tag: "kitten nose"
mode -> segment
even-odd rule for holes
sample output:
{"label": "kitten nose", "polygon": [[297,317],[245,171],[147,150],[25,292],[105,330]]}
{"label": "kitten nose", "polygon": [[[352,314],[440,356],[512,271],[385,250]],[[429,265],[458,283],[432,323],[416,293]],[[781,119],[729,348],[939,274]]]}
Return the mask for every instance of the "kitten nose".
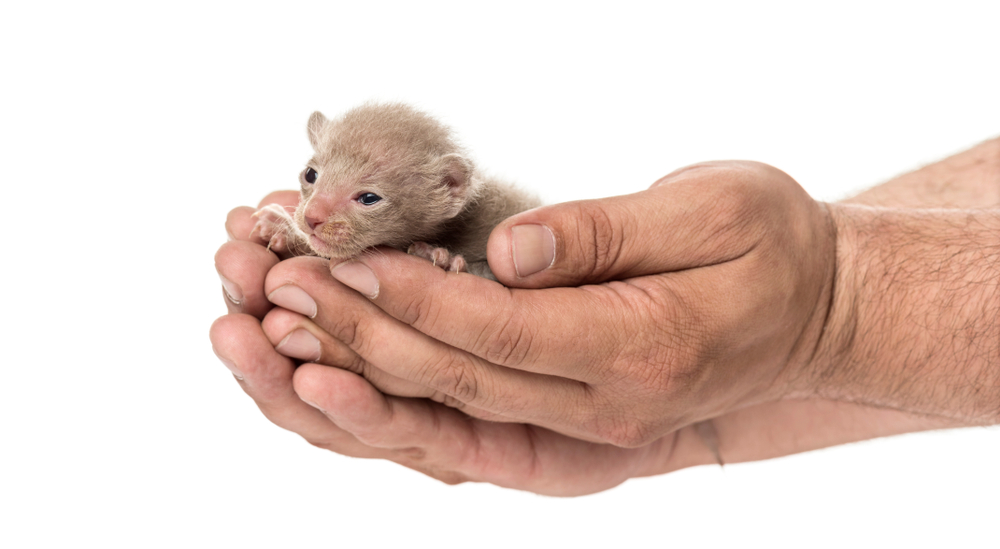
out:
{"label": "kitten nose", "polygon": [[324,220],[315,218],[308,215],[306,215],[305,220],[310,230],[314,231],[317,226],[323,224]]}

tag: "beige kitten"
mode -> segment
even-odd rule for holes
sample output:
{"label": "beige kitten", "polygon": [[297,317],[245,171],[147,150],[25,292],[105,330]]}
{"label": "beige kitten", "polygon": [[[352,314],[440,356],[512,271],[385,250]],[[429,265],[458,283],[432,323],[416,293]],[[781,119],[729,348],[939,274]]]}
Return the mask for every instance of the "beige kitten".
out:
{"label": "beige kitten", "polygon": [[254,213],[258,220],[250,236],[257,234],[280,256],[311,255],[331,258],[331,267],[377,245],[390,246],[426,258],[448,271],[465,271],[493,279],[486,260],[486,245],[490,232],[501,220],[541,204],[539,199],[503,182],[480,175],[445,125],[404,104],[367,104],[351,110],[337,119],[328,120],[317,111],[308,119],[308,136],[316,153],[300,176],[301,200],[292,217],[278,204],[271,204]]}

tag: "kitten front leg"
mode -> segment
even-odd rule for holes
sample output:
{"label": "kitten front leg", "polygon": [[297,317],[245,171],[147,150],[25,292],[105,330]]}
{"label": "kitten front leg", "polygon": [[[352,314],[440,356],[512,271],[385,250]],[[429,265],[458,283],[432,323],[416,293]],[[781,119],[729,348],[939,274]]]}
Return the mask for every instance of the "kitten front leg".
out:
{"label": "kitten front leg", "polygon": [[451,254],[446,248],[433,246],[424,242],[415,242],[409,246],[407,253],[419,257],[429,260],[435,265],[447,271],[456,272],[468,272],[466,260],[459,254]]}
{"label": "kitten front leg", "polygon": [[290,257],[305,255],[316,255],[309,245],[307,238],[295,225],[294,221],[288,212],[280,204],[269,204],[251,215],[258,220],[249,234],[252,239],[256,234],[263,241],[268,243],[268,249],[283,259]]}

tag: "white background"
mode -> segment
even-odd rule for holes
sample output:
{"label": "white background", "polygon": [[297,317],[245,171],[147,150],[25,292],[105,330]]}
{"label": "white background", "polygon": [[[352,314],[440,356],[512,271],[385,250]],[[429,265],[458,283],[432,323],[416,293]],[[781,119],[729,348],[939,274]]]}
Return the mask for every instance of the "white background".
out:
{"label": "white background", "polygon": [[21,3],[0,7],[0,173],[4,194],[3,320],[0,380],[0,545],[7,547],[274,546],[614,546],[998,546],[1000,431],[995,428],[921,434],[868,442],[760,463],[699,468],[628,483],[600,495],[561,500],[476,484],[448,487],[391,463],[357,461],[326,453],[268,423],[209,350],[208,326],[225,311],[213,263],[228,209],[255,203],[270,189],[295,187],[297,173],[311,154],[303,125],[313,109],[333,115],[369,99],[403,100],[428,110],[454,127],[482,166],[556,201],[634,192],[675,168],[700,160],[742,158],[765,161],[786,170],[819,199],[833,200],[1000,134],[1000,10],[995,3],[794,3],[614,3],[470,3],[384,4],[324,2],[267,6],[254,3]]}

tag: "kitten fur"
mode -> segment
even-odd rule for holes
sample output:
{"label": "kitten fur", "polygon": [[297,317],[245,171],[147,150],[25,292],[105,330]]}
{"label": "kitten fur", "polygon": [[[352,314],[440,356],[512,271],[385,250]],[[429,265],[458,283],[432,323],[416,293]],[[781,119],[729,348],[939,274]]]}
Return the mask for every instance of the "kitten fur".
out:
{"label": "kitten fur", "polygon": [[[317,111],[308,119],[307,132],[315,153],[300,176],[301,202],[292,217],[274,203],[258,211],[255,230],[280,256],[313,255],[330,258],[332,266],[354,257],[370,247],[386,245],[425,257],[448,270],[464,270],[492,279],[486,260],[486,245],[490,232],[502,219],[542,204],[538,198],[499,180],[481,175],[448,127],[424,113],[405,104],[366,104],[330,121]],[[357,200],[365,193],[376,193],[382,200],[368,207]],[[310,167],[318,174],[311,185],[305,178]]]}

